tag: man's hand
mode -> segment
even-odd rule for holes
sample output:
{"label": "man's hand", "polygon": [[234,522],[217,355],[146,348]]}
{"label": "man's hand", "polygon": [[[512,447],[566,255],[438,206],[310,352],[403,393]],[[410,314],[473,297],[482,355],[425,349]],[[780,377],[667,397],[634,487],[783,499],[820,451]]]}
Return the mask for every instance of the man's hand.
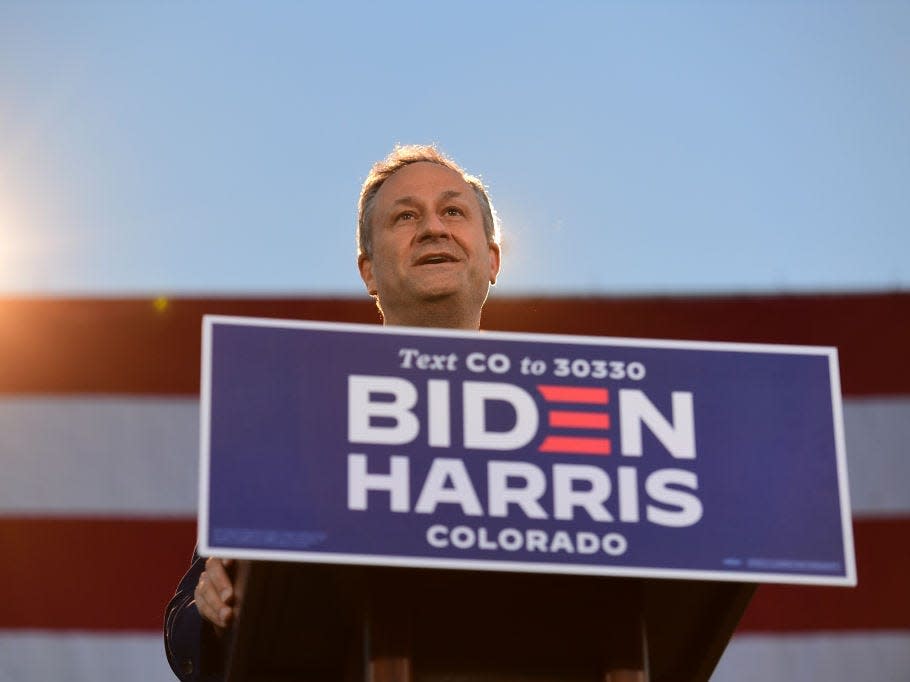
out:
{"label": "man's hand", "polygon": [[229,571],[234,564],[234,560],[211,557],[206,560],[204,572],[201,574],[194,592],[195,603],[200,614],[214,625],[217,632],[220,636],[231,623],[235,615],[235,591]]}

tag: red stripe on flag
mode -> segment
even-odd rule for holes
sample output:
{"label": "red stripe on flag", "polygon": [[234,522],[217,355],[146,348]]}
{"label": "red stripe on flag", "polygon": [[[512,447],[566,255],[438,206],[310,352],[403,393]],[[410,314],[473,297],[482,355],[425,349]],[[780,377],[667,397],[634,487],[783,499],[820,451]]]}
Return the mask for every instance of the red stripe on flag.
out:
{"label": "red stripe on flag", "polygon": [[[161,632],[164,609],[188,565],[196,534],[195,520],[145,520],[0,518],[0,546],[4,549],[0,566],[0,583],[5,589],[0,605],[0,628],[24,628],[50,630],[135,631]],[[910,630],[910,589],[906,588],[910,567],[910,517],[884,519],[861,519],[854,523],[859,579],[857,588],[767,585],[760,587],[737,632],[806,632],[828,630]]]}
{"label": "red stripe on flag", "polygon": [[0,583],[4,588],[4,596],[0,603],[0,628],[69,629],[104,631],[161,631],[166,604],[173,595],[180,578],[188,568],[196,536],[196,525],[194,520],[129,520],[86,518],[1,518],[0,523],[0,543],[4,557],[0,564]]}
{"label": "red stripe on flag", "polygon": [[611,452],[611,443],[610,439],[604,438],[591,438],[560,436],[547,436],[539,448],[540,452],[566,453],[579,454],[602,455],[609,455]]}
{"label": "red stripe on flag", "polygon": [[606,405],[609,400],[609,394],[606,388],[571,387],[547,385],[538,385],[537,388],[547,402],[595,404]]}
{"label": "red stripe on flag", "polygon": [[[368,298],[186,298],[155,303],[152,299],[0,299],[0,393],[198,394],[202,314],[214,314],[346,322],[379,323],[375,307]],[[910,292],[882,293],[628,297],[495,298],[484,307],[484,329],[495,330],[608,336],[837,346],[845,395],[896,395],[910,393],[910,363],[903,362],[910,340]]]}
{"label": "red stripe on flag", "polygon": [[548,423],[550,427],[561,428],[610,429],[610,415],[605,413],[576,412],[572,411],[558,411],[554,410],[548,412]]}
{"label": "red stripe on flag", "polygon": [[738,632],[834,631],[845,630],[910,630],[910,522],[910,517],[853,520],[857,562],[858,585],[854,588],[766,584],[759,587],[738,628]]}

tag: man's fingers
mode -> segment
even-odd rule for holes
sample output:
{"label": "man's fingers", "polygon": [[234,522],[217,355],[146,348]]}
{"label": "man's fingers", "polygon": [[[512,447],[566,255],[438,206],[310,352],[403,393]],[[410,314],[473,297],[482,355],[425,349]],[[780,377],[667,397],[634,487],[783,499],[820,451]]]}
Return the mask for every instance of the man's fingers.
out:
{"label": "man's fingers", "polygon": [[233,618],[233,611],[231,607],[234,597],[234,590],[229,576],[222,561],[216,558],[211,558],[206,561],[205,571],[201,574],[194,593],[197,609],[202,617],[221,628],[226,628]]}
{"label": "man's fingers", "polygon": [[223,629],[229,625],[233,617],[233,610],[221,600],[218,594],[212,589],[211,585],[201,582],[195,593],[196,605],[198,610],[202,617]]}
{"label": "man's fingers", "polygon": [[234,594],[233,585],[230,577],[226,569],[226,565],[230,566],[230,560],[223,560],[214,556],[206,560],[205,568],[205,572],[210,582],[212,589],[216,591],[221,601],[228,605],[233,602]]}
{"label": "man's fingers", "polygon": [[202,617],[212,622],[217,622],[219,619],[218,613],[219,609],[218,603],[212,603],[211,599],[213,592],[205,574],[203,572],[195,590],[194,596],[197,609]]}

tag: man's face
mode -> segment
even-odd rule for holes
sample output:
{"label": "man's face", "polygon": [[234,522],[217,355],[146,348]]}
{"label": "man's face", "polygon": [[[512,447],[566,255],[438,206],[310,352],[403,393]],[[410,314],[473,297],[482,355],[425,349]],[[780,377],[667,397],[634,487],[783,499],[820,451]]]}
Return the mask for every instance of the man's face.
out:
{"label": "man's face", "polygon": [[445,304],[476,311],[478,316],[488,291],[489,284],[494,281],[499,270],[500,254],[498,245],[489,243],[484,230],[481,207],[473,189],[455,171],[431,162],[419,162],[404,166],[385,181],[376,195],[370,220],[372,255],[361,257],[358,264],[368,291],[377,296],[387,321],[394,324],[413,319],[421,306]]}

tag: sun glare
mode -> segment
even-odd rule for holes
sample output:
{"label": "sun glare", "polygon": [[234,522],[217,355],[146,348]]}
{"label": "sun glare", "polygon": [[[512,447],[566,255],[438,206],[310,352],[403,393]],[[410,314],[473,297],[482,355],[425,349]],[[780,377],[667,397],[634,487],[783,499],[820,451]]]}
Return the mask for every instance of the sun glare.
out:
{"label": "sun glare", "polygon": [[42,250],[41,238],[34,231],[29,229],[28,222],[24,219],[25,213],[5,196],[0,195],[0,293],[23,292],[31,290],[41,277],[38,266],[38,258]]}

